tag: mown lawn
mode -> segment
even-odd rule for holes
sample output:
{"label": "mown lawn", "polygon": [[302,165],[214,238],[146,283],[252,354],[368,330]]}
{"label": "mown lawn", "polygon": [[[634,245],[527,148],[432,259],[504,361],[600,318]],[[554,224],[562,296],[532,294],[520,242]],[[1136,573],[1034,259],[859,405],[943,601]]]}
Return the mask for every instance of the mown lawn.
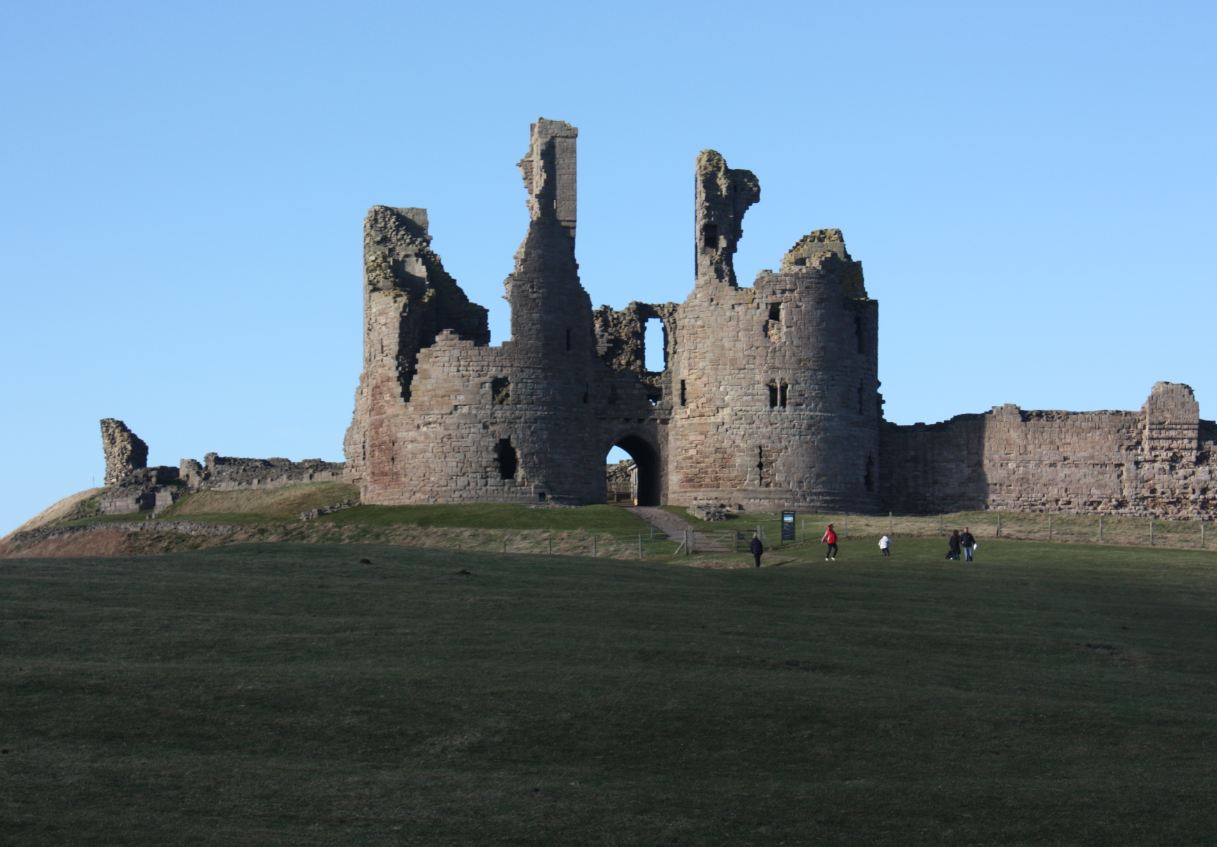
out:
{"label": "mown lawn", "polygon": [[891,561],[859,543],[833,565],[767,554],[764,570],[705,570],[657,564],[332,545],[230,547],[158,558],[0,561],[0,843],[141,845],[524,844],[650,845],[845,844],[1212,844],[1217,833],[1217,556],[1205,553],[984,541],[975,565],[942,561],[939,539],[900,542]]}

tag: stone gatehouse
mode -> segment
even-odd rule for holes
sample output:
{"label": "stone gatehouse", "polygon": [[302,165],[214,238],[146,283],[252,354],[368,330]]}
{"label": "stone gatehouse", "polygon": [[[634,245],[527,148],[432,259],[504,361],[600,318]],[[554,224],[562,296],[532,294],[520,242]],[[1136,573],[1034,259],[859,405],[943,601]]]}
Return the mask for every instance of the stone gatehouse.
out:
{"label": "stone gatehouse", "polygon": [[[495,500],[578,504],[605,502],[605,457],[614,445],[628,452],[637,467],[637,498],[643,504],[720,500],[762,510],[797,504],[828,510],[873,511],[879,508],[881,405],[877,372],[877,303],[866,295],[860,264],[851,259],[839,230],[820,230],[803,237],[782,260],[779,271],[764,271],[749,288],[739,288],[732,265],[746,211],[761,196],[757,178],[708,150],[697,159],[695,220],[696,280],[686,302],[594,308],[580,283],[575,259],[577,130],[564,122],[541,120],[532,126],[531,142],[521,166],[531,220],[505,287],[511,310],[512,339],[490,347],[486,310],[468,300],[431,249],[425,210],[374,207],[365,221],[365,316],[364,365],[345,447],[347,476],[359,485],[364,502],[388,504]],[[666,369],[653,373],[644,366],[644,327],[652,317],[663,321]]]}

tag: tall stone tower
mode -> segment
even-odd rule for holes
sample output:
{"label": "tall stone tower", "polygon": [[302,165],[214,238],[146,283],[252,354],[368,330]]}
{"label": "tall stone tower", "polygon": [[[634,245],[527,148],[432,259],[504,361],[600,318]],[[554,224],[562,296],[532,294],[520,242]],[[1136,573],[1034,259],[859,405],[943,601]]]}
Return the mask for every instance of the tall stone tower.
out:
{"label": "tall stone tower", "polygon": [[512,310],[512,340],[490,348],[485,309],[468,301],[431,249],[425,210],[373,208],[365,225],[365,354],[354,418],[345,440],[348,477],[360,486],[364,503],[494,501],[587,503],[603,501],[605,488],[604,455],[608,448],[594,432],[594,407],[608,369],[597,357],[590,300],[579,282],[574,239],[576,222],[575,149],[577,130],[566,123],[542,119],[532,125],[528,152],[520,163],[531,219],[504,288]]}
{"label": "tall stone tower", "polygon": [[737,288],[733,259],[747,208],[759,199],[759,183],[750,171],[730,169],[719,154],[708,150],[699,156],[696,168],[696,287],[679,309],[679,340],[671,363],[673,402],[667,443],[668,501],[681,505],[700,499],[739,502],[749,508],[775,509],[797,504],[825,510],[874,511],[878,506],[880,401],[877,373],[877,303],[866,296],[861,266],[849,256],[840,230],[818,230],[801,239],[784,258],[779,272],[761,271],[751,288]]}

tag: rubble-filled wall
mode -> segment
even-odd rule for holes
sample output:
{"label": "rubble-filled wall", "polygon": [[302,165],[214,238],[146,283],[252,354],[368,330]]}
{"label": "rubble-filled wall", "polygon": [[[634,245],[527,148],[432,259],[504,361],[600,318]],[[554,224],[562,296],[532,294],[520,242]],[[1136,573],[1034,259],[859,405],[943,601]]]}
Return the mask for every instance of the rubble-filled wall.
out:
{"label": "rubble-filled wall", "polygon": [[1140,412],[1091,412],[1025,411],[1008,404],[983,415],[963,415],[940,424],[907,426],[885,425],[882,437],[883,507],[902,512],[928,512],[976,509],[1118,513],[1200,517],[1217,517],[1217,496],[1211,463],[1213,424],[1199,420],[1199,409],[1189,386],[1158,382]]}

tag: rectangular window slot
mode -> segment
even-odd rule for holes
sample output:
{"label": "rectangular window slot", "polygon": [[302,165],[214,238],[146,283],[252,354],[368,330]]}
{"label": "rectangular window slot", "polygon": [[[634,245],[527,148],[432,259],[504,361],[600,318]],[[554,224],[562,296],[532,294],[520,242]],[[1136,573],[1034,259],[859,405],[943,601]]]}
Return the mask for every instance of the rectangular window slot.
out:
{"label": "rectangular window slot", "polygon": [[510,397],[510,380],[506,377],[494,377],[491,383],[491,391],[494,404],[503,404],[507,403]]}
{"label": "rectangular window slot", "polygon": [[518,468],[518,455],[509,438],[503,438],[498,441],[495,448],[495,456],[501,480],[511,480],[515,478]]}
{"label": "rectangular window slot", "polygon": [[685,406],[687,402],[686,380],[680,380],[680,405]]}
{"label": "rectangular window slot", "polygon": [[702,230],[704,248],[717,249],[719,244],[717,225],[712,223],[704,224]]}

